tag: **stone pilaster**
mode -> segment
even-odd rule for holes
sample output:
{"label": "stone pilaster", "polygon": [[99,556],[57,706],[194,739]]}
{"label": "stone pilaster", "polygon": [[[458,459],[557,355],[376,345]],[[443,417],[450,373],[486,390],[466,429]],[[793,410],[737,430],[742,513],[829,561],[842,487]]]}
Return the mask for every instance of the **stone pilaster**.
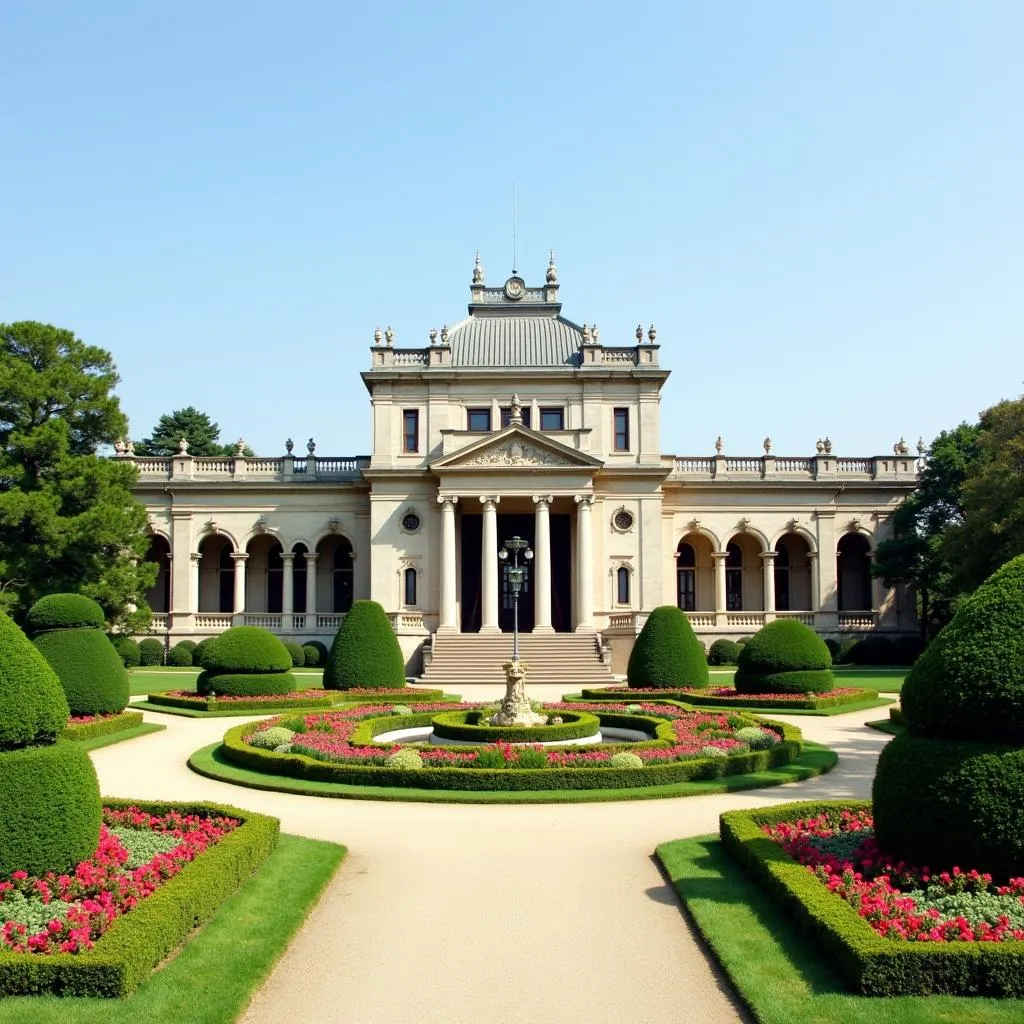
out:
{"label": "stone pilaster", "polygon": [[593,630],[593,551],[592,528],[592,497],[585,495],[578,495],[574,498],[578,505],[577,524],[577,550],[576,554],[578,590],[576,631]]}
{"label": "stone pilaster", "polygon": [[459,629],[456,620],[456,538],[455,505],[458,501],[458,496],[439,496],[437,500],[441,506],[442,527],[441,532],[440,585],[440,612],[439,631],[455,632]]}
{"label": "stone pilaster", "polygon": [[550,519],[550,507],[552,496],[535,496],[532,501],[536,504],[535,519],[535,572],[534,603],[535,615],[534,632],[542,633],[553,632],[551,617],[552,574],[551,568]]}
{"label": "stone pilaster", "polygon": [[482,541],[481,555],[482,607],[481,632],[488,633],[500,632],[498,613],[498,552],[496,508],[501,497],[480,496],[479,500],[483,508]]}

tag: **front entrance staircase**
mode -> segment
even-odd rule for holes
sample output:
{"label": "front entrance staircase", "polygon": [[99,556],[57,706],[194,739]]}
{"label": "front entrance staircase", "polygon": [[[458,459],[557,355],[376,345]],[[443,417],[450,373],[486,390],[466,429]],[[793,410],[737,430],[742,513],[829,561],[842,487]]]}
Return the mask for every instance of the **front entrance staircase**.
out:
{"label": "front entrance staircase", "polygon": [[[519,634],[520,659],[529,665],[526,687],[535,684],[551,684],[561,686],[566,692],[615,684],[610,666],[602,661],[598,637],[593,633],[551,633],[545,634]],[[510,633],[488,634],[434,634],[432,656],[420,681],[422,685],[451,690],[463,690],[482,683],[503,685],[506,681],[502,665],[512,657],[513,639]]]}

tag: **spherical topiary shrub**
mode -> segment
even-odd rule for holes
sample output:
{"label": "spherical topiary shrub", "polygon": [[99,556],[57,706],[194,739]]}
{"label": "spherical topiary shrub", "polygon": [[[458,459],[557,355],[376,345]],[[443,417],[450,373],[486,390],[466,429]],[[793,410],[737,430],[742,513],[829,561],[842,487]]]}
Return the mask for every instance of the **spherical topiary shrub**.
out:
{"label": "spherical topiary shrub", "polygon": [[276,726],[256,732],[249,736],[247,742],[252,746],[259,748],[272,750],[281,745],[291,743],[295,735],[293,731],[281,726]]}
{"label": "spherical topiary shrub", "polygon": [[631,752],[625,751],[621,751],[611,756],[609,760],[609,766],[616,769],[627,768],[632,769],[644,767],[644,762],[639,756]]}
{"label": "spherical topiary shrub", "polygon": [[192,662],[195,667],[203,667],[203,659],[207,648],[212,640],[216,639],[216,637],[207,637],[198,642],[192,651]]}
{"label": "spherical topiary shrub", "polygon": [[374,601],[360,600],[353,603],[338,632],[324,670],[323,688],[342,690],[354,688],[404,688],[406,684],[404,659],[396,637],[382,606]]}
{"label": "spherical topiary shrub", "polygon": [[651,612],[631,651],[627,667],[627,685],[636,688],[673,688],[684,687],[705,688],[710,684],[707,659],[684,613],[674,605],[662,605]]}
{"label": "spherical topiary shrub", "polygon": [[406,748],[399,750],[385,758],[385,765],[389,767],[407,770],[413,770],[422,769],[424,765],[422,758],[415,750]]}
{"label": "spherical topiary shrub", "polygon": [[[26,625],[33,635],[32,642],[56,674],[65,695],[71,714],[78,716],[123,712],[129,700],[129,678],[118,654],[101,629],[104,619],[99,605],[87,598],[73,594],[55,594],[42,599],[31,607],[26,618]],[[79,623],[71,626],[55,625],[61,622]]]}
{"label": "spherical topiary shrub", "polygon": [[826,645],[811,628],[793,619],[779,619],[766,625],[741,649],[734,685],[738,692],[747,694],[768,693],[820,693],[834,689],[834,679],[831,670],[831,656]]}
{"label": "spherical topiary shrub", "polygon": [[58,678],[45,659],[6,615],[0,613],[0,878],[20,869],[40,875],[49,871],[64,872],[95,852],[99,836],[101,809],[98,780],[89,756],[74,743],[55,739],[66,725],[69,708]]}
{"label": "spherical topiary shrub", "polygon": [[140,653],[140,664],[144,667],[150,667],[159,666],[163,664],[164,646],[162,642],[154,638],[146,638],[139,643]]}
{"label": "spherical topiary shrub", "polygon": [[203,695],[211,693],[244,696],[283,694],[297,690],[295,677],[291,673],[292,659],[281,640],[265,629],[252,626],[239,626],[231,628],[207,642],[202,655],[203,671],[197,679],[197,692]]}
{"label": "spherical topiary shrub", "polygon": [[771,731],[754,726],[740,728],[735,734],[736,738],[747,742],[752,750],[762,750],[771,748],[779,742],[778,736]]}
{"label": "spherical topiary shrub", "polygon": [[325,665],[329,656],[329,650],[326,645],[318,641],[310,641],[304,647],[317,649],[318,659],[316,662],[309,661],[307,655],[307,665],[317,664],[318,665]]}
{"label": "spherical topiary shrub", "polygon": [[182,643],[178,643],[169,650],[167,657],[167,662],[168,666],[181,667],[188,667],[192,666],[193,651]]}
{"label": "spherical topiary shrub", "polygon": [[190,654],[197,650],[198,644],[194,641],[186,639],[177,642],[175,646],[181,647],[189,651]]}
{"label": "spherical topiary shrub", "polygon": [[869,634],[851,648],[849,656],[851,663],[863,666],[879,666],[895,664],[895,648],[892,640],[885,636]]}
{"label": "spherical topiary shrub", "polygon": [[715,666],[726,665],[733,665],[737,663],[742,646],[737,642],[726,639],[719,639],[712,643],[707,656],[708,663]]}
{"label": "spherical topiary shrub", "polygon": [[322,662],[320,652],[317,647],[310,644],[304,644],[302,648],[305,666],[310,667],[314,667],[319,666]]}
{"label": "spherical topiary shrub", "polygon": [[305,653],[302,645],[292,641],[285,641],[284,645],[290,656],[292,663],[292,667],[303,667],[306,663]]}
{"label": "spherical topiary shrub", "polygon": [[125,668],[129,668],[138,667],[141,662],[141,652],[138,643],[130,638],[121,636],[112,639],[113,646],[116,652],[119,656]]}
{"label": "spherical topiary shrub", "polygon": [[876,835],[885,853],[943,870],[954,866],[990,872],[1002,878],[1024,875],[1024,696],[1024,554],[1006,563],[961,604],[953,619],[930,644],[909,672],[901,693],[901,707],[908,731],[889,742],[878,760],[873,789]]}

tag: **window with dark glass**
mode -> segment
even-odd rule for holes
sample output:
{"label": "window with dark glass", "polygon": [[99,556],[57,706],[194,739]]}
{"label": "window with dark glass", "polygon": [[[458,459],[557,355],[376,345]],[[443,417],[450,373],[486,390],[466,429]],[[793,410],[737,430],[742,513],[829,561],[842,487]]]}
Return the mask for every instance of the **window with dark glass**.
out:
{"label": "window with dark glass", "polygon": [[695,611],[696,556],[694,548],[686,542],[681,542],[678,548],[677,557],[677,606],[684,611]]}
{"label": "window with dark glass", "polygon": [[560,430],[564,429],[564,409],[551,407],[546,408],[542,407],[540,410],[540,431],[547,431]]}
{"label": "window with dark glass", "polygon": [[419,451],[419,411],[415,409],[406,409],[403,413],[403,451],[407,453],[414,453]]}
{"label": "window with dark glass", "polygon": [[354,568],[351,546],[348,541],[343,539],[337,545],[334,552],[332,571],[332,587],[333,609],[334,613],[347,613],[351,608],[353,601]]}
{"label": "window with dark glass", "polygon": [[406,606],[415,606],[417,603],[417,574],[414,568],[410,567],[405,569],[404,574],[404,602]]}
{"label": "window with dark glass", "polygon": [[790,568],[790,554],[788,546],[781,540],[776,544],[774,566],[775,609],[779,611],[788,611],[791,607]]}
{"label": "window with dark glass", "polygon": [[293,610],[297,613],[306,613],[307,564],[306,559],[306,548],[299,543],[293,549],[295,556],[293,564]]}
{"label": "window with dark glass", "polygon": [[268,550],[267,565],[267,579],[266,608],[268,613],[281,613],[283,608],[283,590],[284,564],[282,558],[282,548],[278,543]]}
{"label": "window with dark glass", "polygon": [[630,446],[629,439],[629,412],[628,408],[615,408],[613,412],[614,426],[614,451],[628,451]]}
{"label": "window with dark glass", "polygon": [[488,408],[469,408],[467,411],[467,428],[471,431],[490,431],[491,427],[491,410]]}
{"label": "window with dark glass", "polygon": [[742,550],[738,545],[730,543],[727,547],[726,570],[726,608],[729,612],[742,610],[742,594],[743,572]]}
{"label": "window with dark glass", "polygon": [[630,602],[630,574],[628,568],[624,567],[620,567],[617,571],[617,603],[621,605],[628,605]]}
{"label": "window with dark glass", "polygon": [[[509,426],[511,422],[511,407],[503,407],[500,411],[500,423],[502,428]],[[522,425],[528,429],[531,425],[531,407],[524,407],[520,410],[521,414]]]}

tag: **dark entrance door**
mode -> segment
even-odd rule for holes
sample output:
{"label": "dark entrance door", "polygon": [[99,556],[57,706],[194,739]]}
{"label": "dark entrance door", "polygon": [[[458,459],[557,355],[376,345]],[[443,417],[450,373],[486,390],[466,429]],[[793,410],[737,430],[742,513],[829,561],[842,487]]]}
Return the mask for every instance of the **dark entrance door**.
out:
{"label": "dark entrance door", "polygon": [[482,515],[462,515],[460,523],[461,532],[461,632],[479,632],[481,625],[481,573]]}
{"label": "dark entrance door", "polygon": [[[535,546],[534,532],[536,519],[531,515],[509,514],[497,516],[498,543],[500,548],[507,540],[517,535],[527,542],[532,550]],[[534,589],[533,585],[535,570],[533,563],[525,559],[520,551],[519,564],[524,567],[524,580],[519,599],[519,632],[531,632],[534,625]],[[512,632],[514,615],[513,598],[507,574],[512,562],[511,552],[509,558],[499,566],[499,626],[503,632]]]}
{"label": "dark entrance door", "polygon": [[571,536],[570,515],[554,515],[550,515],[552,593],[552,626],[556,632],[570,632],[572,628],[572,577]]}

